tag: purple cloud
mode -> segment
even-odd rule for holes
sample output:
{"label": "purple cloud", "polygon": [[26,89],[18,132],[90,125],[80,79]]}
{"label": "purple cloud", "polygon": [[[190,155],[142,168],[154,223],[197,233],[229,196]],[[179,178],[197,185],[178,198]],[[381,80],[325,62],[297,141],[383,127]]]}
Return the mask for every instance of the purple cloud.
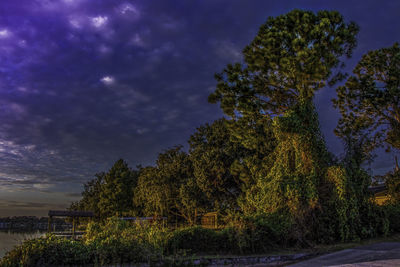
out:
{"label": "purple cloud", "polygon": [[[207,103],[207,97],[215,85],[213,74],[220,71],[226,64],[241,60],[241,51],[254,37],[259,27],[268,17],[285,13],[294,8],[317,10],[324,8],[339,10],[349,20],[353,20],[361,25],[360,45],[349,65],[349,71],[364,52],[372,49],[391,45],[400,34],[398,17],[399,3],[392,1],[381,3],[374,1],[337,1],[321,5],[319,1],[309,1],[305,5],[291,0],[283,6],[281,1],[199,1],[157,1],[21,0],[0,2],[0,187],[19,190],[67,192],[66,201],[71,200],[70,195],[78,193],[82,188],[82,183],[93,177],[94,173],[108,169],[114,161],[123,156],[132,165],[153,163],[159,151],[177,144],[184,144],[196,127],[203,123],[212,121],[222,116],[218,106]],[[335,94],[333,89],[326,88],[316,99],[323,129],[329,145],[336,153],[340,153],[340,143],[331,132],[335,125],[338,113],[331,106],[330,100]],[[379,169],[391,166],[379,160]]]}

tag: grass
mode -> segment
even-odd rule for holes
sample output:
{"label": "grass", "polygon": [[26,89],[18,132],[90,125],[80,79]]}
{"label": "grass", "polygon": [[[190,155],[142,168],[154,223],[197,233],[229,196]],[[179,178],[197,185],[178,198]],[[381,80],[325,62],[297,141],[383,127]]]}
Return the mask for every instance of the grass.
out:
{"label": "grass", "polygon": [[[300,247],[299,249],[293,248],[277,249],[264,254],[251,254],[243,255],[229,254],[213,255],[203,254],[186,256],[184,251],[182,254],[174,256],[182,260],[203,259],[209,260],[212,259],[237,258],[246,257],[258,257],[275,256],[284,255],[299,254],[303,253],[308,254],[312,254],[311,257],[334,252],[342,250],[356,247],[366,245],[383,242],[400,242],[400,234],[394,234],[390,236],[374,238],[361,240],[356,242],[349,242],[339,243],[324,245],[315,245],[314,247],[305,249]],[[172,259],[175,257],[173,256],[167,257]]]}
{"label": "grass", "polygon": [[319,245],[315,247],[315,250],[322,252],[320,253],[325,253],[338,251],[340,250],[353,248],[359,246],[366,245],[383,242],[400,242],[400,234],[398,233],[390,236],[367,239],[361,240],[357,242],[338,243],[330,245]]}

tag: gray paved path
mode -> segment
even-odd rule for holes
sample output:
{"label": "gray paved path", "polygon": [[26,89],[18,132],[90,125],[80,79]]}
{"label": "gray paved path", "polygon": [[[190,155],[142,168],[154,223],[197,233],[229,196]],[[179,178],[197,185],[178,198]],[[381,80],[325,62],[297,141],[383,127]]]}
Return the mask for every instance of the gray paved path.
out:
{"label": "gray paved path", "polygon": [[293,267],[301,267],[338,266],[355,267],[374,266],[384,266],[389,267],[396,266],[400,266],[400,242],[388,242],[384,243],[379,243],[357,247],[328,254],[312,259],[291,265]]}

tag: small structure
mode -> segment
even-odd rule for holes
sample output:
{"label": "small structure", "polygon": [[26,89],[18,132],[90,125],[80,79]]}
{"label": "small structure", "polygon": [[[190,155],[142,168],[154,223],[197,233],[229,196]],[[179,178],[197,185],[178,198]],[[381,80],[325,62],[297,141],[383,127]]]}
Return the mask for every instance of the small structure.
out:
{"label": "small structure", "polygon": [[218,220],[217,213],[218,212],[209,212],[205,214],[201,217],[201,223],[202,227],[206,228],[210,228],[214,229],[218,228],[218,223],[217,218]]}
{"label": "small structure", "polygon": [[380,205],[384,205],[384,204],[389,198],[387,194],[389,194],[385,185],[379,185],[377,186],[372,186],[367,189],[374,195],[374,200],[376,204]]}
{"label": "small structure", "polygon": [[67,211],[53,210],[49,210],[48,215],[48,232],[51,232],[51,226],[52,218],[55,217],[72,217],[72,236],[74,239],[75,235],[75,229],[76,219],[80,217],[88,217],[90,218],[94,216],[93,212],[89,211]]}

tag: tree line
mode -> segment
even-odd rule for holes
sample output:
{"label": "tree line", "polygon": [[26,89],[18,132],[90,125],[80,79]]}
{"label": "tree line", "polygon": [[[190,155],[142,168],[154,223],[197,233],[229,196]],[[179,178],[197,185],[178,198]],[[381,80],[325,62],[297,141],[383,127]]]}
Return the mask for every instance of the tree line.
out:
{"label": "tree line", "polygon": [[[400,49],[399,44],[369,52],[363,56],[351,75],[343,72],[346,58],[350,58],[357,44],[357,35],[359,28],[355,22],[346,22],[340,13],[333,11],[314,11],[294,10],[286,14],[267,19],[252,42],[243,49],[243,62],[228,64],[225,69],[215,75],[217,85],[215,90],[209,97],[209,102],[219,104],[226,117],[201,126],[190,136],[188,153],[179,145],[160,153],[154,166],[130,168],[122,159],[118,160],[108,172],[96,174],[95,178],[85,184],[81,200],[71,205],[71,209],[92,210],[99,220],[112,216],[164,216],[195,225],[198,215],[210,211],[216,211],[225,225],[240,220],[275,216],[279,225],[286,226],[292,237],[305,243],[309,240],[347,240],[382,234],[389,229],[388,212],[373,203],[368,189],[373,179],[363,167],[365,163],[371,160],[375,149],[382,146],[395,150],[400,149]],[[344,145],[343,157],[338,158],[328,151],[320,129],[318,114],[313,103],[315,92],[327,87],[336,88],[337,95],[332,104],[339,109],[341,116],[334,133],[340,137]],[[397,168],[386,175],[391,204],[398,205],[400,188],[400,172]]]}

